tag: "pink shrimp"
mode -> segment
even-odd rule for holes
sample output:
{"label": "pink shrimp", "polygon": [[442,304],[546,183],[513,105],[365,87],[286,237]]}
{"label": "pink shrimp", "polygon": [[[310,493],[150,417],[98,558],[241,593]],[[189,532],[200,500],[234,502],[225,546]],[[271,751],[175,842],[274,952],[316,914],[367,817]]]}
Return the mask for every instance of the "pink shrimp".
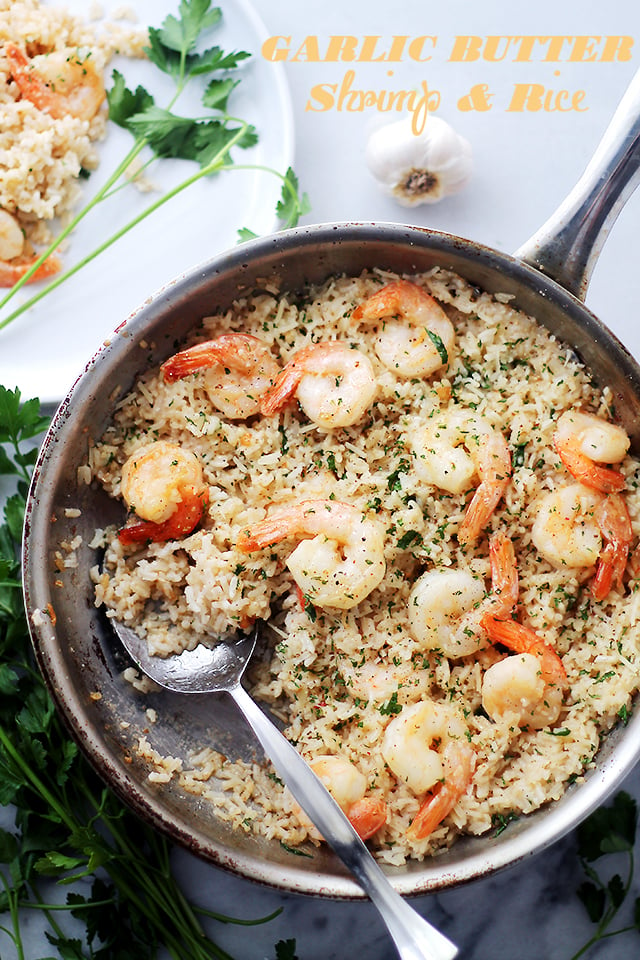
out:
{"label": "pink shrimp", "polygon": [[242,552],[252,552],[291,538],[303,540],[287,558],[287,564],[302,595],[316,605],[350,609],[366,597],[381,581],[385,572],[383,527],[375,520],[364,517],[361,510],[348,503],[319,499],[293,503],[241,533],[235,546]]}
{"label": "pink shrimp", "polygon": [[[350,760],[340,755],[322,755],[309,761],[310,766],[345,814],[360,837],[365,840],[374,835],[386,822],[388,811],[387,802],[381,797],[367,794],[367,778]],[[322,840],[323,838],[298,804],[294,800],[293,809],[297,817],[314,839]]]}
{"label": "pink shrimp", "polygon": [[564,689],[568,686],[567,675],[562,661],[554,649],[548,644],[531,628],[514,620],[499,619],[494,616],[487,614],[481,618],[481,623],[493,643],[499,643],[516,653],[526,653],[534,655],[539,659],[541,675],[546,684]]}
{"label": "pink shrimp", "polygon": [[357,322],[376,323],[381,322],[375,343],[375,350],[380,360],[388,369],[402,377],[426,377],[448,365],[455,343],[455,332],[451,322],[442,308],[423,288],[409,281],[399,280],[384,286],[369,297],[353,311],[352,319]]}
{"label": "pink shrimp", "polygon": [[444,778],[423,803],[405,834],[410,839],[420,840],[429,836],[453,809],[469,787],[474,773],[476,757],[474,751],[468,744],[452,741],[443,750],[443,760]]}
{"label": "pink shrimp", "polygon": [[477,469],[480,483],[467,507],[465,515],[458,531],[458,541],[462,544],[470,544],[478,538],[487,525],[490,518],[507,489],[511,476],[511,456],[505,440],[501,432],[497,430],[489,430],[478,437]]}
{"label": "pink shrimp", "polygon": [[94,63],[87,58],[81,59],[74,50],[55,51],[31,60],[24,51],[13,43],[6,43],[4,49],[12,76],[24,98],[55,119],[61,119],[70,115],[82,120],[91,120],[97,113],[106,95],[103,81]]}
{"label": "pink shrimp", "polygon": [[384,732],[380,748],[383,759],[395,777],[416,795],[426,797],[407,832],[412,839],[422,839],[429,835],[452,809],[470,785],[475,767],[475,752],[469,741],[469,730],[462,711],[453,702],[449,703],[425,699],[406,707],[389,722]]}
{"label": "pink shrimp", "polygon": [[[0,287],[7,288],[13,287],[27,272],[36,260],[37,255],[27,258],[14,261],[0,261]],[[33,283],[51,277],[61,270],[62,264],[59,258],[51,254],[33,273],[26,282]]]}
{"label": "pink shrimp", "polygon": [[467,570],[452,568],[427,570],[413,585],[408,602],[408,616],[410,631],[422,649],[440,650],[445,656],[455,659],[471,655],[489,645],[488,637],[479,622],[483,613],[505,618],[510,617],[518,599],[518,575],[513,545],[509,538],[497,532],[490,539],[490,557],[492,580],[491,590],[486,596],[484,581]]}
{"label": "pink shrimp", "polygon": [[176,445],[163,441],[157,441],[148,444],[138,450],[128,459],[123,468],[121,484],[122,495],[128,507],[136,513],[139,519],[122,528],[117,537],[125,545],[149,542],[162,542],[181,538],[191,533],[201,520],[209,498],[209,491],[203,480],[201,464],[196,457]]}
{"label": "pink shrimp", "polygon": [[559,419],[553,440],[554,446],[563,463],[571,475],[582,484],[603,493],[617,493],[624,489],[625,479],[621,472],[603,464],[619,463],[624,457],[629,446],[629,439],[625,431],[620,427],[593,415],[578,411],[567,411]]}
{"label": "pink shrimp", "polygon": [[261,408],[263,415],[271,416],[277,412],[295,396],[308,419],[328,430],[352,425],[360,420],[375,398],[377,386],[371,362],[364,354],[341,341],[327,341],[302,348],[287,363],[271,388],[262,399]]}
{"label": "pink shrimp", "polygon": [[596,572],[590,587],[592,595],[597,602],[605,599],[614,586],[621,587],[633,536],[630,517],[624,497],[617,492],[605,497],[595,509],[595,519],[605,541],[605,545],[597,561]]}
{"label": "pink shrimp", "polygon": [[273,383],[280,369],[266,344],[258,338],[245,334],[231,332],[181,351],[168,359],[161,368],[165,382],[173,382],[204,370],[203,384],[214,406],[230,419],[245,419],[260,412],[260,400]]}

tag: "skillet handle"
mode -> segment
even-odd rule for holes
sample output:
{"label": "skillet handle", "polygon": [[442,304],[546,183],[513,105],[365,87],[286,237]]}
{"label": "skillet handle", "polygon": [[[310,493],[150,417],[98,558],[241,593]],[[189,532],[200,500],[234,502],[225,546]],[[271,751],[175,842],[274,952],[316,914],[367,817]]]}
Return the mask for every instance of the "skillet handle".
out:
{"label": "skillet handle", "polygon": [[608,233],[624,205],[640,181],[640,69],[633,78],[583,175],[560,206],[534,235],[515,252],[516,257],[555,280],[578,298],[584,301],[593,269]]}

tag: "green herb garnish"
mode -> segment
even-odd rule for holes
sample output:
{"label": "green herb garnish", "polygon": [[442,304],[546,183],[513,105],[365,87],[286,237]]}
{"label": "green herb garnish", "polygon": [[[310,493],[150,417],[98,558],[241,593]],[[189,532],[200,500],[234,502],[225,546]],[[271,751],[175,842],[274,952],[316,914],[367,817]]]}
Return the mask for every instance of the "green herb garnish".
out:
{"label": "green herb garnish", "polygon": [[[640,932],[640,897],[635,899],[632,925],[613,930],[609,928],[629,893],[634,875],[634,849],[637,821],[637,805],[634,799],[624,791],[620,791],[609,806],[601,807],[589,816],[578,829],[578,854],[587,879],[582,883],[577,892],[592,922],[597,925],[593,936],[572,956],[571,960],[578,960],[598,941],[635,930]],[[593,867],[594,862],[609,854],[618,855],[614,863],[619,866],[621,856],[626,867],[624,877],[616,871],[606,878]]]}

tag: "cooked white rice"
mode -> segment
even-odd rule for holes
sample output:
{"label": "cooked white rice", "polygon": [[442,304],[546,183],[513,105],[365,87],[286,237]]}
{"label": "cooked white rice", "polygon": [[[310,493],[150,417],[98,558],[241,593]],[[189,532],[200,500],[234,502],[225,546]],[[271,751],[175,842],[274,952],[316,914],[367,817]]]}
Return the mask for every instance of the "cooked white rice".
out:
{"label": "cooked white rice", "polygon": [[[596,604],[587,588],[594,569],[555,568],[541,558],[531,541],[531,528],[542,496],[571,480],[551,444],[560,412],[574,407],[613,419],[608,391],[597,391],[572,352],[530,318],[438,268],[415,279],[443,304],[456,329],[456,348],[447,368],[427,380],[403,380],[382,366],[373,349],[371,329],[353,324],[352,309],[394,276],[380,272],[332,279],[303,297],[260,292],[239,301],[224,315],[205,319],[193,342],[227,331],[243,331],[260,337],[282,363],[303,345],[329,339],[343,339],[370,356],[378,382],[378,397],[359,425],[327,432],[310,423],[294,402],[278,416],[231,423],[215,411],[197,374],[168,385],[151,369],[120,404],[109,430],[91,450],[90,469],[112,496],[119,497],[122,463],[150,438],[174,441],[199,456],[210,493],[208,512],[197,531],[181,541],[125,548],[108,529],[105,572],[96,571],[96,603],[147,636],[151,651],[160,656],[195,645],[257,618],[273,623],[274,653],[251,676],[251,693],[286,719],[286,733],[308,760],[324,755],[344,755],[366,776],[370,793],[387,800],[388,820],[370,842],[380,860],[394,864],[430,855],[451,844],[459,833],[479,834],[555,799],[592,764],[602,735],[624,715],[637,688],[640,601],[632,583]],[[520,729],[511,716],[494,723],[481,708],[483,672],[506,653],[491,646],[457,661],[422,649],[408,628],[407,601],[414,580],[427,569],[468,569],[490,586],[488,534],[503,530],[515,543],[520,583],[518,618],[533,627],[562,658],[570,686],[558,721],[542,730]],[[352,610],[302,608],[286,563],[291,540],[256,553],[241,554],[235,545],[240,532],[265,517],[271,506],[328,496],[354,505],[383,523],[387,572],[378,588]],[[438,828],[425,840],[408,841],[404,833],[424,800],[393,776],[381,757],[380,742],[394,711],[369,696],[364,678],[372,663],[397,679],[395,709],[424,698],[461,705],[478,763],[470,787]],[[456,534],[471,492],[446,494],[418,478],[408,436],[435,414],[467,408],[504,435],[514,456],[513,478],[486,531],[471,550],[460,548]],[[156,754],[151,730],[138,746],[157,779],[177,778],[186,791],[202,795],[233,825],[294,845],[307,839],[307,829],[268,766],[248,765],[206,748],[182,762]],[[635,532],[639,533],[638,462],[628,456],[620,466],[627,479],[626,499]]]}
{"label": "cooked white rice", "polygon": [[44,244],[52,239],[56,220],[64,223],[77,205],[82,193],[82,176],[98,166],[98,142],[104,139],[107,127],[106,103],[89,122],[71,115],[55,118],[23,97],[13,78],[4,50],[6,42],[14,43],[31,58],[59,51],[78,51],[83,58],[89,56],[101,76],[115,53],[140,58],[148,41],[147,28],[134,27],[129,20],[97,19],[90,23],[83,18],[72,14],[62,5],[41,4],[38,0],[0,0],[0,208],[15,217],[27,240],[26,254],[32,252],[32,245]]}

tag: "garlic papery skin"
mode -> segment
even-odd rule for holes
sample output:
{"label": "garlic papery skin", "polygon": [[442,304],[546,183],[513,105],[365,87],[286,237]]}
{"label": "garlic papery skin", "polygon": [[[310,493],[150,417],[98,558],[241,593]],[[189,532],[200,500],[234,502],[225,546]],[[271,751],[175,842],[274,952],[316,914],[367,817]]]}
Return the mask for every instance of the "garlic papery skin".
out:
{"label": "garlic papery skin", "polygon": [[392,195],[401,205],[408,206],[438,202],[446,196],[459,192],[468,183],[473,171],[472,151],[470,143],[441,118],[429,115],[421,133],[416,135],[412,128],[411,115],[380,127],[369,136],[365,151],[365,160],[370,172],[386,193]]}

